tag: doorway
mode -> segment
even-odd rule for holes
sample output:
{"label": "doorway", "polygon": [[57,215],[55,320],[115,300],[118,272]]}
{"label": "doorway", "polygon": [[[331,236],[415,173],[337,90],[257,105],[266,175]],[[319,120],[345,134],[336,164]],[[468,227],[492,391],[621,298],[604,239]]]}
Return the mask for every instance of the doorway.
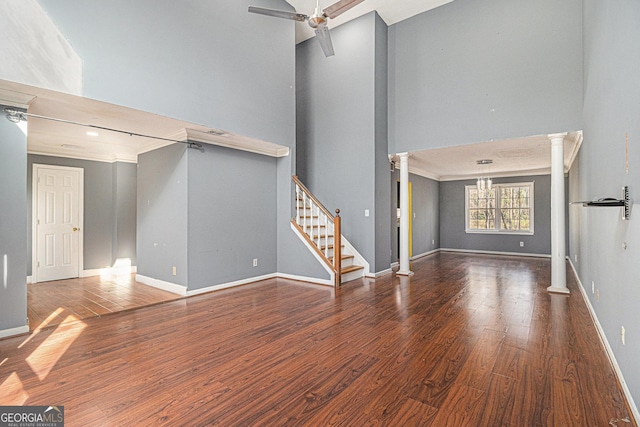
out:
{"label": "doorway", "polygon": [[33,218],[32,283],[80,277],[83,266],[83,201],[84,169],[79,168],[37,164],[33,164]]}

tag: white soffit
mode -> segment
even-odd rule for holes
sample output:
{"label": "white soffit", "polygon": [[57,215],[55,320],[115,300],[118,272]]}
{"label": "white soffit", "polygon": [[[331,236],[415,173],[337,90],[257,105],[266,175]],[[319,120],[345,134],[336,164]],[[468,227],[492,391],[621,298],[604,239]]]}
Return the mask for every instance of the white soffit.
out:
{"label": "white soffit", "polygon": [[[129,108],[64,93],[29,86],[14,82],[0,80],[0,104],[6,98],[12,106],[28,108],[27,113],[122,131],[117,132],[34,117],[28,117],[27,149],[29,153],[107,162],[119,161],[137,163],[137,155],[175,143],[173,141],[130,135],[130,133],[150,136],[178,141],[192,140],[277,157],[287,156],[289,152],[288,147],[224,131],[224,135],[212,136],[206,132],[219,132],[209,127]],[[99,135],[87,135],[87,131],[94,131]]]}
{"label": "white soffit", "polygon": [[184,128],[169,138],[184,141],[197,142],[224,147],[275,157],[285,157],[289,155],[289,148],[281,145],[221,130],[216,129],[200,130],[198,129]]}

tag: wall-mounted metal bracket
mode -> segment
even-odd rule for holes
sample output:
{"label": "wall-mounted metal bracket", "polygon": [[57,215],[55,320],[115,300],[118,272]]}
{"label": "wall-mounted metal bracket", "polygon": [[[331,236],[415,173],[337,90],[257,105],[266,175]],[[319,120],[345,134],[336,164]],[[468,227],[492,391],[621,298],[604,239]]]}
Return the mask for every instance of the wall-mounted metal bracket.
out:
{"label": "wall-mounted metal bracket", "polygon": [[586,207],[622,207],[622,220],[630,220],[631,207],[633,202],[630,198],[630,192],[628,186],[624,186],[622,189],[622,199],[608,198],[603,198],[590,201],[573,202],[570,204],[581,204]]}
{"label": "wall-mounted metal bracket", "polygon": [[631,208],[632,202],[630,198],[629,186],[624,186],[622,189],[624,205],[623,207],[622,220],[626,220],[630,219]]}

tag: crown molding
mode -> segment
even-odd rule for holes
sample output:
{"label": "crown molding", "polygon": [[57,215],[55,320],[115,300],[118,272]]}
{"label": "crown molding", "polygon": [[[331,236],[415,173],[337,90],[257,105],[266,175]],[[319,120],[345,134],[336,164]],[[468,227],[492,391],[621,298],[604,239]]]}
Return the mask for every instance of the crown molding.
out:
{"label": "crown molding", "polygon": [[12,106],[13,107],[21,108],[26,110],[36,97],[35,95],[14,91],[6,89],[0,88],[0,105]]}
{"label": "crown molding", "polygon": [[27,154],[64,158],[111,163],[121,162],[126,163],[137,163],[137,155],[135,158],[129,157],[121,157],[110,155],[103,155],[91,153],[69,153],[67,150],[57,149],[49,147],[42,148],[38,147],[34,147],[27,150]]}

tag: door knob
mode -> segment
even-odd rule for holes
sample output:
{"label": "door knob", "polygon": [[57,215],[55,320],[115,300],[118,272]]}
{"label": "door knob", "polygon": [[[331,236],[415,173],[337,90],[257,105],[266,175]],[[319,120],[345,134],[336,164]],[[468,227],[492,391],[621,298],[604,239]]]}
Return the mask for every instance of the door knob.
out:
{"label": "door knob", "polygon": [[73,231],[77,231],[80,229],[77,227],[73,227]]}

